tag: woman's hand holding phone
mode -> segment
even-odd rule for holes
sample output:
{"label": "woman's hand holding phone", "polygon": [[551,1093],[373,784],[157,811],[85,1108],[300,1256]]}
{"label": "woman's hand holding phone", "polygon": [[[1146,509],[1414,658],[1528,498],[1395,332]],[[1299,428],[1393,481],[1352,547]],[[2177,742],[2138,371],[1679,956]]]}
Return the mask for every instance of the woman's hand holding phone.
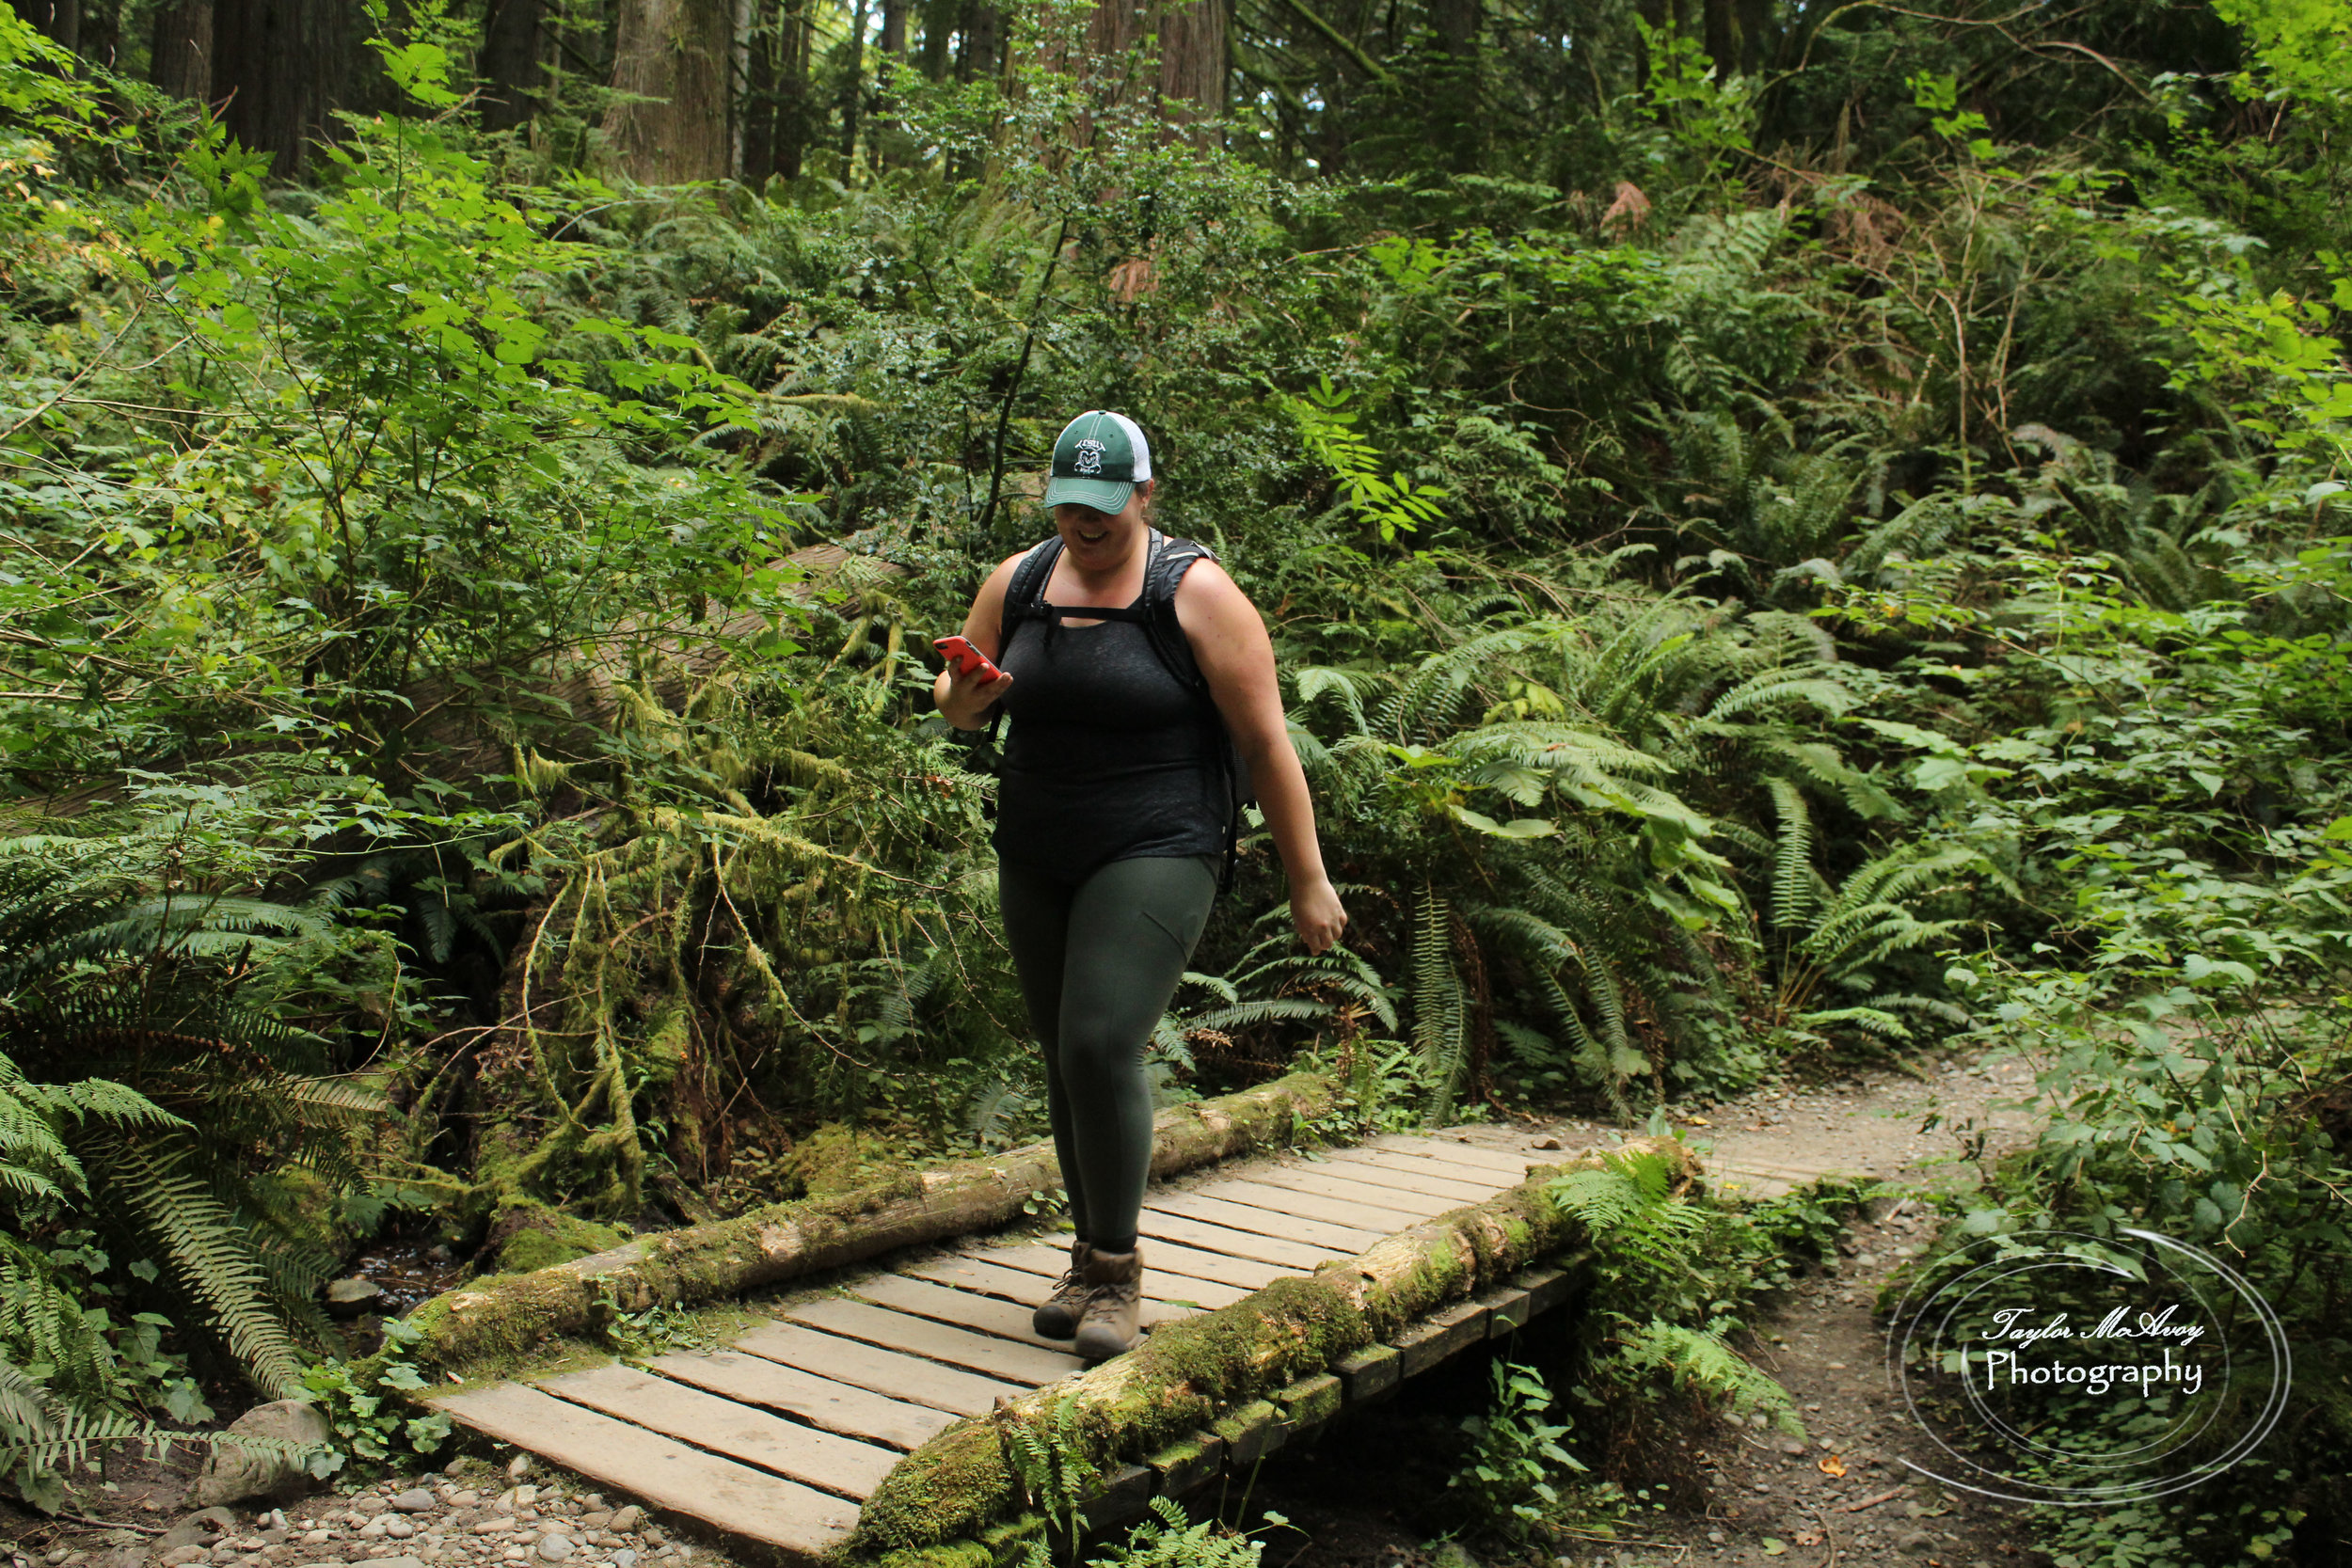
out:
{"label": "woman's hand holding phone", "polygon": [[961,729],[981,728],[981,716],[1009,689],[1013,678],[1002,672],[962,636],[953,636],[935,640],[934,644],[946,660],[946,669],[933,689],[936,705],[954,726]]}

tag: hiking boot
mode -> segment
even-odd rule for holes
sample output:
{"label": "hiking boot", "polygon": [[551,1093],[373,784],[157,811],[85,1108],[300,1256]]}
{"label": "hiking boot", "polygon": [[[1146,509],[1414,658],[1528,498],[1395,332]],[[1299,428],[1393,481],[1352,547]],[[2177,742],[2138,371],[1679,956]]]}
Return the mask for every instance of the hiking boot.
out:
{"label": "hiking boot", "polygon": [[1047,1300],[1035,1308],[1031,1324],[1035,1333],[1045,1338],[1068,1339],[1075,1335],[1092,1291],[1083,1275],[1090,1250],[1087,1242],[1078,1239],[1072,1243],[1070,1268],[1057,1280]]}
{"label": "hiking boot", "polygon": [[1137,1342],[1142,1269],[1139,1249],[1117,1254],[1090,1249],[1082,1274],[1090,1291],[1075,1335],[1075,1353],[1090,1364],[1121,1354]]}

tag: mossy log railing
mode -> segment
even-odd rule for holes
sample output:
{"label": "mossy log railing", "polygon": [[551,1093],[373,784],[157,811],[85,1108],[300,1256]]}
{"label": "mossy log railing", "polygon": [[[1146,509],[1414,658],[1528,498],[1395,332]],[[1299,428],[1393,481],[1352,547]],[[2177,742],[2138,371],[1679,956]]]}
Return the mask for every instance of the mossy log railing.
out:
{"label": "mossy log railing", "polygon": [[[1073,1456],[1107,1475],[1210,1426],[1224,1413],[1332,1368],[1450,1302],[1470,1296],[1584,1241],[1582,1226],[1549,1201],[1547,1187],[1565,1171],[1597,1166],[1604,1154],[1593,1150],[1562,1164],[1532,1168],[1521,1185],[1384,1239],[1352,1259],[1327,1261],[1312,1275],[1279,1278],[1230,1307],[1159,1327],[1135,1352],[1006,1402],[993,1418],[964,1420],[904,1456],[865,1503],[856,1531],[834,1555],[836,1560],[880,1560],[895,1568],[976,1568],[990,1557],[979,1538],[1022,1508],[1021,1482],[1009,1465],[1001,1423],[1017,1422],[1075,1449]],[[1653,1149],[1675,1161],[1680,1185],[1698,1179],[1697,1163],[1677,1139],[1631,1140],[1623,1151]]]}
{"label": "mossy log railing", "polygon": [[[439,1372],[527,1353],[547,1340],[592,1330],[609,1309],[634,1313],[657,1304],[700,1306],[892,1250],[999,1227],[1021,1215],[1036,1192],[1061,1189],[1053,1146],[1041,1143],[830,1196],[767,1206],[730,1220],[651,1235],[598,1254],[526,1274],[490,1277],[446,1292],[418,1307],[409,1318],[423,1332],[407,1354]],[[1165,1110],[1155,1120],[1152,1175],[1162,1178],[1289,1138],[1297,1121],[1321,1117],[1332,1108],[1333,1087],[1318,1075],[1298,1072],[1256,1089]]]}

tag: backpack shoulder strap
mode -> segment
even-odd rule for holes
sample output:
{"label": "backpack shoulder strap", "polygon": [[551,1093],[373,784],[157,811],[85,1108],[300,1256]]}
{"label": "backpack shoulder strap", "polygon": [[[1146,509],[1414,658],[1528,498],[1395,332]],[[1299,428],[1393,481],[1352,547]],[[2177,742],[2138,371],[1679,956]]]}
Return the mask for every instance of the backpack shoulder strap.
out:
{"label": "backpack shoulder strap", "polygon": [[1059,535],[1052,536],[1034,546],[1022,560],[1009,581],[1000,614],[1000,647],[1009,640],[1012,627],[1023,619],[1042,615],[1043,593],[1063,547]]}
{"label": "backpack shoulder strap", "polygon": [[1209,698],[1206,679],[1200,670],[1176,613],[1175,597],[1184,575],[1196,562],[1217,560],[1214,550],[1195,541],[1161,535],[1155,529],[1151,538],[1152,553],[1147,564],[1142,596],[1148,634],[1163,663],[1204,701]]}

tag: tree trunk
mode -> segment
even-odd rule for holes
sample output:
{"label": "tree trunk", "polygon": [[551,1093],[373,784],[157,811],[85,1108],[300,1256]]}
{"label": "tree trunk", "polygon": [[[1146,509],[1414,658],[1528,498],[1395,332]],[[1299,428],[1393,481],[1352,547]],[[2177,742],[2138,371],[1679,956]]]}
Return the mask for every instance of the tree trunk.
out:
{"label": "tree trunk", "polygon": [[898,71],[903,67],[906,45],[908,0],[882,0],[875,95],[878,112],[869,135],[869,166],[878,172],[893,162],[886,142],[888,133],[896,129],[896,121],[885,113]]}
{"label": "tree trunk", "polygon": [[18,14],[50,40],[69,51],[79,53],[81,41],[82,12],[80,0],[17,0]]}
{"label": "tree trunk", "polygon": [[813,26],[810,12],[815,0],[786,0],[777,44],[773,116],[774,171],[787,179],[799,178],[810,137],[808,108]]}
{"label": "tree trunk", "polygon": [[957,56],[956,79],[962,82],[992,79],[999,68],[1001,51],[1002,19],[999,9],[982,0],[975,0],[967,11],[961,33],[961,46]]}
{"label": "tree trunk", "polygon": [[[608,1294],[626,1313],[670,1302],[691,1307],[732,1298],[777,1281],[850,1263],[889,1250],[1000,1227],[1021,1217],[1036,1191],[1057,1192],[1061,1184],[1053,1147],[1046,1142],[835,1196],[769,1206],[731,1220],[658,1234],[590,1258],[458,1288],[420,1306],[409,1318],[424,1331],[409,1354],[424,1365],[442,1371],[528,1349],[548,1336],[578,1335],[596,1325],[599,1294]],[[1333,1087],[1322,1078],[1301,1072],[1256,1089],[1164,1111],[1155,1119],[1152,1174],[1160,1179],[1291,1138],[1295,1117],[1312,1118],[1329,1111]]]}
{"label": "tree trunk", "polygon": [[509,130],[529,122],[537,110],[534,95],[547,85],[546,42],[543,32],[544,0],[489,0],[481,50],[480,71],[487,87],[482,99],[482,124],[488,131]]}
{"label": "tree trunk", "polygon": [[342,94],[352,45],[353,8],[337,0],[215,0],[211,89],[215,101],[227,99],[223,119],[229,133],[248,149],[272,153],[277,178],[298,179],[310,165],[312,144],[331,133],[330,110],[348,102]]}
{"label": "tree trunk", "polygon": [[839,145],[844,166],[842,175],[846,181],[855,155],[864,93],[864,53],[868,13],[867,0],[853,0],[848,50],[847,70],[842,94],[841,108],[842,122]]}
{"label": "tree trunk", "polygon": [[918,60],[926,78],[934,82],[942,79],[951,67],[948,45],[962,14],[961,0],[922,0],[923,40]]}
{"label": "tree trunk", "polygon": [[729,129],[730,65],[733,44],[732,0],[623,0],[611,86],[625,97],[611,107],[604,125],[609,144],[628,175],[644,183],[660,184],[721,179],[728,175],[732,142]]}
{"label": "tree trunk", "polygon": [[212,97],[214,9],[212,0],[183,0],[166,7],[155,12],[151,56],[150,79],[156,87],[172,97],[207,102]]}
{"label": "tree trunk", "polygon": [[1158,87],[1160,119],[1171,134],[1182,135],[1204,147],[1215,138],[1202,123],[1222,115],[1225,105],[1228,62],[1229,7],[1226,0],[1169,0],[1160,9],[1158,30],[1160,55]]}
{"label": "tree trunk", "polygon": [[746,50],[740,179],[756,190],[777,170],[777,145],[779,24],[773,0],[756,0],[751,13]]}

